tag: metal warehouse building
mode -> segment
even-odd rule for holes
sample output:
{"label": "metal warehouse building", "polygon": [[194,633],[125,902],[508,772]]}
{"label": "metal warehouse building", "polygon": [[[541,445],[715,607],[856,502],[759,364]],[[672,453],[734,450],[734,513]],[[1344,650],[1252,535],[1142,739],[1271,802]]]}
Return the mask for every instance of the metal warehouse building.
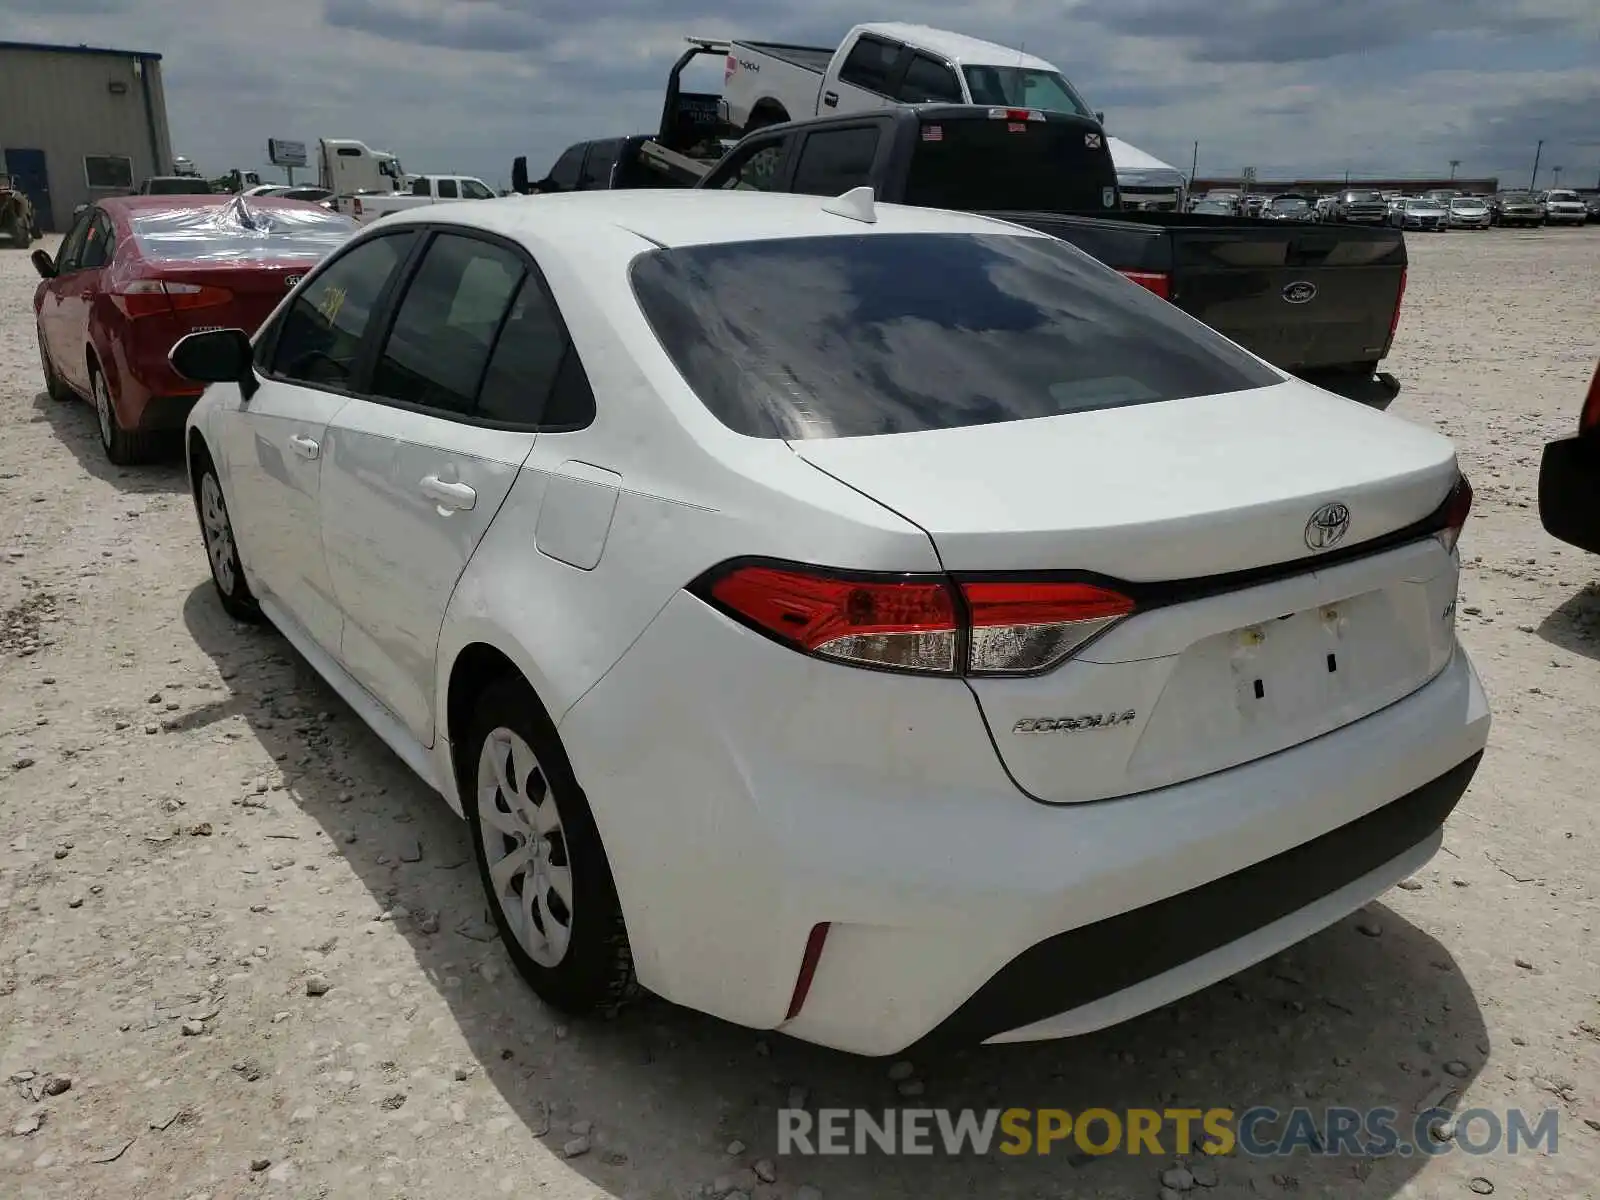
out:
{"label": "metal warehouse building", "polygon": [[159,55],[151,52],[10,42],[0,42],[0,156],[4,169],[32,199],[44,230],[63,230],[70,225],[75,206],[103,196],[128,193],[147,176],[172,172],[172,154]]}

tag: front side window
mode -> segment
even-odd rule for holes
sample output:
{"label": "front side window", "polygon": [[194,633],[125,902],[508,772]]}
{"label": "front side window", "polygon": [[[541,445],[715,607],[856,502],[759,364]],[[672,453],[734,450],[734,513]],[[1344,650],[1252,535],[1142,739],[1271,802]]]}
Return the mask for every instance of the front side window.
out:
{"label": "front side window", "polygon": [[1050,70],[1018,67],[972,65],[963,69],[973,103],[1042,109],[1084,116],[1093,115],[1085,102],[1063,75]]}
{"label": "front side window", "polygon": [[880,136],[876,127],[850,129],[829,129],[810,134],[805,140],[795,172],[791,191],[800,194],[836,196],[869,182]]}
{"label": "front side window", "polygon": [[99,210],[89,208],[84,211],[64,239],[58,254],[56,266],[57,274],[65,274],[81,269],[81,259],[90,227],[99,215]]}
{"label": "front side window", "polygon": [[549,177],[550,182],[560,191],[569,191],[577,188],[585,155],[586,143],[581,143],[567,149],[558,159],[552,168]]}
{"label": "front side window", "polygon": [[462,179],[461,185],[464,198],[475,200],[490,199],[494,198],[494,193],[485,185],[474,179]]}
{"label": "front side window", "polygon": [[623,144],[622,139],[605,139],[591,143],[585,158],[578,184],[579,190],[604,190],[609,182],[612,168]]}
{"label": "front side window", "polygon": [[900,45],[867,35],[860,37],[840,69],[839,76],[841,81],[885,96],[889,95],[891,78],[901,52]]}
{"label": "front side window", "polygon": [[1266,387],[1282,382],[1280,375],[1175,307],[1055,239],[1001,234],[878,234],[727,243],[649,251],[635,259],[630,272],[640,308],[683,378],[711,412],[731,429],[748,436],[794,439],[864,436],[997,423]]}
{"label": "front side window", "polygon": [[373,374],[371,390],[374,395],[458,414],[471,412],[503,318],[525,275],[523,263],[514,252],[494,244],[444,233],[434,238],[407,288]]}
{"label": "front side window", "polygon": [[351,384],[360,347],[374,310],[392,275],[409,254],[415,234],[408,231],[362,242],[329,264],[295,299],[282,320],[275,342],[269,374],[281,379],[346,390]]}

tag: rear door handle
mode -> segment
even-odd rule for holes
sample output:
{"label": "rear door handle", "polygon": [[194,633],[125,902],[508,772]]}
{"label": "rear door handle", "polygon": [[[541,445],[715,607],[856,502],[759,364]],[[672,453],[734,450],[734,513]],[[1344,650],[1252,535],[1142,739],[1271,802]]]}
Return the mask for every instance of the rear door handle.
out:
{"label": "rear door handle", "polygon": [[839,99],[838,93],[829,91],[825,93],[823,101],[824,106],[832,108],[837,106]]}
{"label": "rear door handle", "polygon": [[314,460],[318,458],[320,453],[320,443],[314,439],[300,435],[291,435],[289,439],[290,444],[296,454],[308,460]]}
{"label": "rear door handle", "polygon": [[469,510],[474,508],[476,500],[476,491],[467,484],[441,480],[437,475],[428,475],[421,480],[419,485],[422,492],[437,503],[442,509]]}

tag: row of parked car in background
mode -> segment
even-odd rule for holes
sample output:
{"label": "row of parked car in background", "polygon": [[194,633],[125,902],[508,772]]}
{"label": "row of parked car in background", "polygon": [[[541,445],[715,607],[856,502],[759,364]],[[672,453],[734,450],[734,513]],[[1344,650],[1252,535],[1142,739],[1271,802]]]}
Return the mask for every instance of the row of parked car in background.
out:
{"label": "row of parked car in background", "polygon": [[1582,192],[1570,189],[1503,190],[1487,196],[1450,189],[1434,189],[1415,196],[1392,191],[1353,188],[1327,194],[1289,191],[1272,194],[1254,193],[1233,189],[1212,190],[1191,198],[1188,205],[1190,212],[1223,216],[1243,216],[1280,221],[1383,225],[1415,230],[1486,229],[1493,226],[1538,227],[1546,225],[1600,223],[1600,191]]}

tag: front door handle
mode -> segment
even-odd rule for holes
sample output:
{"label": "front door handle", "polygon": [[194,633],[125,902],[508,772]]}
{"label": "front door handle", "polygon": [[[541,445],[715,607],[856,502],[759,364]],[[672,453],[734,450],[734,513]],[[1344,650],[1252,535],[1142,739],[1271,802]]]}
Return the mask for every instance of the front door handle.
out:
{"label": "front door handle", "polygon": [[300,435],[292,435],[289,439],[290,444],[296,454],[308,460],[314,460],[318,458],[320,453],[320,443],[314,439]]}
{"label": "front door handle", "polygon": [[467,484],[441,480],[437,475],[428,475],[421,480],[419,485],[422,492],[431,499],[443,510],[470,510],[474,508],[476,500],[476,491]]}
{"label": "front door handle", "polygon": [[824,106],[832,108],[837,106],[839,101],[838,93],[830,91],[825,93],[823,100]]}

